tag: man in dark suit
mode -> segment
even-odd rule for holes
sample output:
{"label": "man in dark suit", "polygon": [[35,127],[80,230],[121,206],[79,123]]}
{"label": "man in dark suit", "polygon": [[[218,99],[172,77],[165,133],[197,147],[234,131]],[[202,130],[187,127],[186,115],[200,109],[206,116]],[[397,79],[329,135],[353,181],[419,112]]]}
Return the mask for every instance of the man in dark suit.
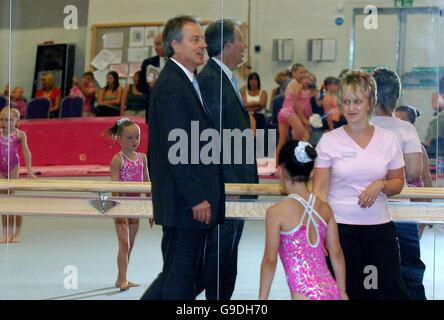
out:
{"label": "man in dark suit", "polygon": [[147,97],[146,106],[146,123],[148,123],[148,115],[150,95],[159,74],[165,65],[167,57],[165,50],[162,43],[162,34],[157,34],[154,40],[154,49],[157,55],[149,58],[143,61],[141,68],[141,73],[137,89]]}
{"label": "man in dark suit", "polygon": [[[254,139],[250,124],[249,114],[241,98],[236,79],[233,72],[243,60],[246,45],[239,27],[229,20],[220,20],[209,25],[206,30],[205,35],[208,46],[207,50],[210,58],[207,64],[197,77],[204,98],[211,113],[217,129],[221,132],[226,129],[234,130],[238,129]],[[198,288],[198,293],[205,288],[207,299],[212,300],[218,299],[229,300],[234,290],[237,273],[237,264],[238,248],[244,225],[244,220],[226,220],[221,225],[210,232],[206,248],[204,272],[201,276]],[[240,149],[234,149],[235,143],[231,142],[231,156],[230,161],[223,161],[224,183],[257,183],[258,179],[254,148],[247,148],[247,143],[243,140]],[[236,157],[242,152],[242,163],[236,163]]]}
{"label": "man in dark suit", "polygon": [[[201,268],[206,238],[209,230],[224,220],[225,212],[225,197],[221,164],[204,164],[199,155],[205,144],[200,141],[189,141],[192,129],[200,134],[207,129],[214,129],[214,125],[193,73],[196,68],[204,62],[204,53],[206,45],[203,33],[199,25],[190,16],[180,16],[168,21],[163,32],[163,41],[169,59],[156,82],[150,101],[149,120],[150,153],[153,206],[155,223],[163,227],[163,235],[161,247],[164,262],[162,271],[143,295],[141,299],[195,299],[195,284]],[[179,144],[188,159],[178,158],[176,149]],[[191,155],[191,165],[189,157],[190,152],[198,152],[197,159]]]}

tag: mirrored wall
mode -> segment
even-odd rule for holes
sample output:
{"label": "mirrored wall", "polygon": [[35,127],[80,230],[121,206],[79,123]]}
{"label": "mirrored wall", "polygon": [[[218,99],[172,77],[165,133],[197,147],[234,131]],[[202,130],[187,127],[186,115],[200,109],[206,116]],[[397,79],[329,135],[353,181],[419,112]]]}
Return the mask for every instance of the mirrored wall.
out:
{"label": "mirrored wall", "polygon": [[[302,63],[311,75],[310,98],[314,97],[320,106],[324,79],[339,76],[344,69],[363,69],[370,72],[381,65],[395,70],[401,78],[402,90],[399,105],[413,106],[422,113],[415,124],[420,140],[428,154],[429,164],[423,167],[431,172],[431,187],[441,187],[444,183],[444,121],[440,112],[444,107],[444,41],[444,0],[413,0],[411,7],[408,1],[378,0],[368,7],[368,1],[354,0],[323,0],[305,1],[283,0],[190,0],[186,2],[169,0],[136,0],[124,2],[116,0],[0,0],[0,40],[4,45],[0,47],[0,95],[9,83],[8,101],[20,111],[19,128],[27,133],[34,171],[38,179],[110,181],[109,166],[112,156],[119,151],[119,145],[102,135],[119,117],[128,116],[141,126],[141,144],[138,151],[145,154],[148,140],[145,112],[140,107],[128,108],[128,95],[136,104],[141,101],[139,88],[134,77],[145,59],[156,54],[155,39],[167,20],[179,14],[198,16],[204,32],[210,23],[219,19],[231,19],[239,24],[240,40],[245,46],[243,61],[233,70],[250,120],[256,130],[264,129],[265,140],[279,132],[277,100],[288,83],[288,72],[295,63]],[[128,281],[138,285],[122,292],[118,289],[118,241],[115,222],[112,218],[73,217],[29,215],[23,217],[22,230],[15,241],[0,244],[0,299],[139,299],[162,270],[162,226],[150,226],[147,219],[141,219],[127,271]],[[265,242],[265,228],[263,218],[250,219],[229,218],[223,231],[215,228],[204,261],[214,261],[213,270],[205,275],[207,285],[213,289],[213,300],[225,292],[234,299],[258,299],[260,271]],[[444,229],[438,225],[426,224],[421,237],[421,258],[426,266],[423,282],[427,299],[444,299],[443,249]],[[91,71],[96,79],[90,85],[89,107],[83,106],[77,117],[63,116],[64,98],[76,95],[80,89],[73,90],[87,71]],[[111,119],[94,114],[93,110],[107,99],[101,95],[110,71],[116,71],[121,89]],[[268,148],[257,159],[259,183],[279,185],[279,178],[275,175],[274,148]],[[290,294],[280,261],[269,299],[290,299]],[[50,105],[45,114],[30,120],[29,102],[40,95],[49,99]],[[17,195],[35,197],[36,202],[51,201],[54,194],[18,191]],[[229,197],[228,201],[280,201],[282,197],[261,196],[258,200]],[[311,142],[316,145],[325,130],[311,127]],[[25,156],[20,154],[20,179],[27,179]],[[198,299],[206,299],[202,281],[196,293]]]}

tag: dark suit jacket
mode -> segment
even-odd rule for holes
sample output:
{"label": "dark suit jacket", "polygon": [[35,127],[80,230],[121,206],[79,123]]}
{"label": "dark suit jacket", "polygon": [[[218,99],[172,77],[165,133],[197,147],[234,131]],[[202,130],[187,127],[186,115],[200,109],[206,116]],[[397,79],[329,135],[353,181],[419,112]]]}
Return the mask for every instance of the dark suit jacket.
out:
{"label": "dark suit jacket", "polygon": [[[197,77],[202,94],[212,115],[216,127],[219,131],[220,121],[220,109],[222,106],[222,129],[240,129],[241,131],[251,128],[249,115],[247,110],[238,97],[230,81],[224,72],[222,72],[222,105],[220,105],[220,98],[221,92],[220,85],[221,67],[211,58]],[[244,140],[242,150],[235,150],[233,140],[231,146],[231,164],[223,164],[224,180],[225,183],[258,183],[258,178],[256,161],[254,156],[254,164],[246,164],[246,156],[247,148]],[[243,152],[242,160],[242,164],[234,164],[235,156],[235,152]]]}
{"label": "dark suit jacket", "polygon": [[160,56],[156,55],[157,56],[154,56],[144,60],[141,67],[141,73],[137,89],[146,96],[147,100],[146,101],[146,123],[148,123],[148,117],[149,103],[151,91],[152,91],[146,79],[147,77],[147,69],[149,65],[151,65],[155,67],[159,67],[160,65]]}
{"label": "dark suit jacket", "polygon": [[[168,141],[169,133],[175,129],[182,129],[188,134],[188,163],[191,163],[191,121],[197,121],[199,125],[199,135],[203,130],[213,128],[213,123],[206,107],[201,104],[199,97],[189,79],[180,67],[169,59],[162,71],[151,94],[149,114],[149,134],[150,144],[149,159],[151,168],[150,172],[151,176],[154,216],[156,224],[186,228],[209,229],[218,223],[222,223],[225,215],[225,194],[224,190],[222,166],[217,164],[204,165],[199,159],[199,164],[171,164],[168,157],[169,151],[172,146],[177,145],[177,141]],[[209,225],[193,220],[192,207],[205,200],[209,201],[212,210],[211,221]],[[202,148],[208,142],[199,142],[199,153]]]}

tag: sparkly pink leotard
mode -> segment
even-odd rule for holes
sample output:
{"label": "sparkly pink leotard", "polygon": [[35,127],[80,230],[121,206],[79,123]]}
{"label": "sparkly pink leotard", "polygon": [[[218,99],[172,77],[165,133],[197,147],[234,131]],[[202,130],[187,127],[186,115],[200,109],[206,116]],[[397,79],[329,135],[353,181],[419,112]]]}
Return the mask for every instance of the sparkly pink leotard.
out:
{"label": "sparkly pink leotard", "polygon": [[[314,210],[315,196],[311,193],[308,202],[298,195],[292,194],[287,197],[302,203],[305,209],[300,222],[297,227],[288,232],[281,232],[280,239],[279,255],[286,273],[287,281],[291,292],[301,295],[311,300],[340,300],[340,294],[337,285],[330,272],[327,266],[326,259],[323,248],[325,236],[327,231],[327,224],[318,213]],[[310,243],[309,234],[309,229],[311,223],[315,228],[317,241],[314,245]],[[306,225],[302,223],[307,215],[307,220]],[[317,223],[312,215],[315,215],[319,220]]]}
{"label": "sparkly pink leotard", "polygon": [[[143,162],[138,152],[137,154],[137,159],[133,161],[126,157],[124,153],[120,151],[120,154],[122,161],[120,169],[119,178],[120,181],[138,181],[140,182],[144,180],[143,171],[144,173]],[[140,196],[136,193],[126,193],[120,195],[124,196]]]}
{"label": "sparkly pink leotard", "polygon": [[311,90],[302,90],[300,99],[300,103],[302,112],[307,120],[308,120],[313,113],[311,103],[311,99],[312,95],[310,91]]}
{"label": "sparkly pink leotard", "polygon": [[[4,136],[0,129],[0,174],[7,178],[11,169],[18,165],[20,161],[19,154],[19,150],[21,143],[19,138],[16,134],[12,134],[8,136]],[[9,149],[9,155],[7,154]]]}
{"label": "sparkly pink leotard", "polygon": [[293,93],[287,93],[285,96],[282,108],[281,109],[278,114],[278,121],[288,124],[289,117],[293,114],[295,114],[295,97]]}

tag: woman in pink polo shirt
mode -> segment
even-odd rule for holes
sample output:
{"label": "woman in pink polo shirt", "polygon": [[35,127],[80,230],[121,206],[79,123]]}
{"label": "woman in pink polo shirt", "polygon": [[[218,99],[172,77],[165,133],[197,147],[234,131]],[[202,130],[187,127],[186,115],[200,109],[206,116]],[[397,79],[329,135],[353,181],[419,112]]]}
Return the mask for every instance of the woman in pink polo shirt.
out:
{"label": "woman in pink polo shirt", "polygon": [[401,149],[395,137],[390,131],[374,126],[370,123],[370,117],[376,102],[376,84],[372,76],[362,71],[351,71],[342,78],[340,84],[340,97],[344,114],[348,124],[324,134],[317,147],[318,157],[316,161],[314,177],[314,190],[320,198],[329,202],[333,210],[338,225],[340,240],[346,263],[346,286],[350,299],[402,299],[407,298],[400,276],[399,248],[396,236],[396,230],[389,213],[386,197],[400,193],[404,184],[404,162]]}

